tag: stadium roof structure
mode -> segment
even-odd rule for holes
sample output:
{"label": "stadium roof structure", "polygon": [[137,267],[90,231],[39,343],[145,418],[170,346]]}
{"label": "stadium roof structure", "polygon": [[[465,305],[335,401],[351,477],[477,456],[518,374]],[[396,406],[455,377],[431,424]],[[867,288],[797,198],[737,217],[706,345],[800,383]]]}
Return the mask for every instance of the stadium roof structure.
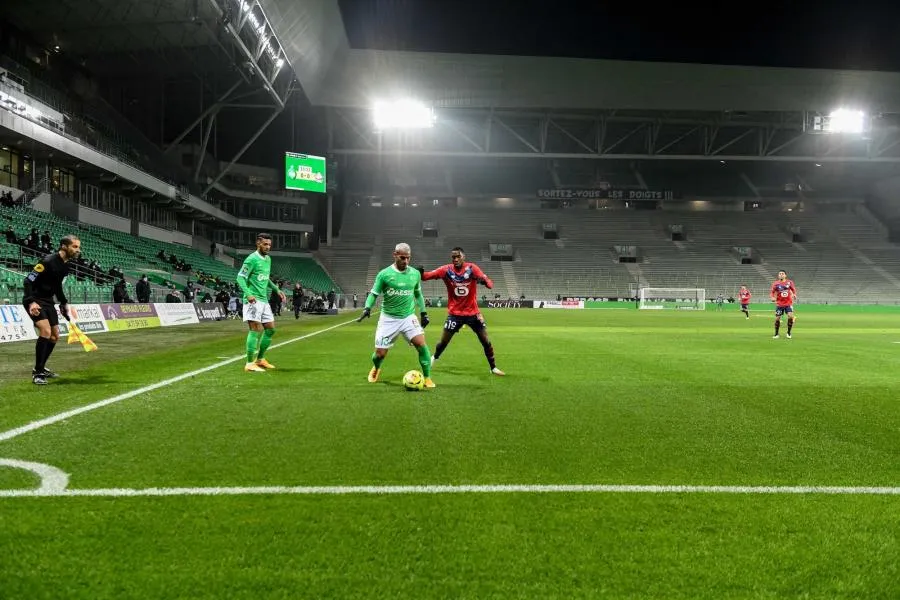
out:
{"label": "stadium roof structure", "polygon": [[[748,67],[537,57],[453,54],[357,49],[350,46],[336,0],[260,0],[309,100],[328,109],[333,154],[407,154],[441,156],[475,156],[567,158],[661,158],[900,162],[900,131],[896,125],[900,109],[900,73]],[[372,134],[369,111],[375,100],[410,96],[433,106],[439,113],[439,133],[410,146],[408,138],[402,146]],[[812,120],[839,107],[859,108],[873,118],[871,136],[810,136]]]}
{"label": "stadium roof structure", "polygon": [[[52,51],[64,53],[74,61],[83,63],[93,74],[107,77],[144,71],[168,76],[191,75],[206,85],[215,77],[240,77],[243,82],[266,90],[275,104],[282,107],[292,80],[290,65],[276,64],[281,59],[287,60],[277,43],[271,40],[261,50],[238,29],[238,23],[249,26],[248,19],[230,14],[239,11],[241,4],[235,4],[235,0],[43,0],[5,0],[0,6],[0,16],[34,37]],[[263,18],[256,10],[256,2],[242,2],[251,10],[243,11],[254,22]]]}
{"label": "stadium roof structure", "polygon": [[[51,47],[83,60],[92,72],[108,77],[145,70],[197,79],[215,101],[204,105],[193,124],[174,138],[176,142],[198,127],[208,133],[221,108],[253,107],[272,111],[234,159],[240,155],[277,116],[295,89],[323,111],[329,152],[335,155],[491,156],[505,158],[623,158],[900,163],[900,73],[724,66],[562,58],[453,54],[351,48],[338,0],[8,0],[0,4],[0,15]],[[374,133],[370,113],[374,101],[408,97],[422,100],[438,112],[437,127],[418,136],[398,138]],[[840,106],[862,110],[871,118],[866,135],[812,135],[814,122]]]}
{"label": "stadium roof structure", "polygon": [[781,68],[746,67],[586,59],[432,53],[357,49],[350,48],[338,4],[332,0],[261,0],[263,6],[294,65],[301,83],[314,104],[342,107],[369,107],[374,98],[401,93],[414,94],[438,107],[581,110],[626,109],[669,111],[829,111],[838,106],[859,106],[870,113],[900,112],[900,73]]}
{"label": "stadium roof structure", "polygon": [[[257,0],[39,0],[5,0],[0,3],[0,19],[28,35],[58,60],[44,60],[40,53],[15,57],[21,66],[33,61],[54,65],[57,79],[64,79],[86,99],[96,103],[101,95],[82,79],[70,76],[81,67],[111,89],[110,93],[137,107],[144,122],[143,135],[149,139],[148,129],[165,131],[152,143],[161,143],[165,136],[169,153],[191,133],[199,129],[202,140],[199,163],[194,169],[194,180],[198,181],[211,133],[221,125],[240,132],[234,135],[240,148],[214,182],[204,184],[207,193],[290,103],[297,104],[299,90],[292,67]],[[181,123],[191,123],[182,132],[169,134],[165,122]],[[265,111],[261,117],[247,119],[247,109]],[[28,74],[13,72],[28,82]],[[260,124],[256,130],[249,129],[256,121]]]}

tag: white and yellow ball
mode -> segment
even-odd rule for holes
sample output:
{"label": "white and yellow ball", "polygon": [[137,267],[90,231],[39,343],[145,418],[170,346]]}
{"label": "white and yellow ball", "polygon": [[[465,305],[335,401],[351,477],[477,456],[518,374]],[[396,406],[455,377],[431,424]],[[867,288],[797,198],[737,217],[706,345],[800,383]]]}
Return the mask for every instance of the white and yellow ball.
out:
{"label": "white and yellow ball", "polygon": [[423,373],[417,370],[411,370],[404,374],[402,381],[404,388],[408,391],[420,391],[424,389],[425,379]]}

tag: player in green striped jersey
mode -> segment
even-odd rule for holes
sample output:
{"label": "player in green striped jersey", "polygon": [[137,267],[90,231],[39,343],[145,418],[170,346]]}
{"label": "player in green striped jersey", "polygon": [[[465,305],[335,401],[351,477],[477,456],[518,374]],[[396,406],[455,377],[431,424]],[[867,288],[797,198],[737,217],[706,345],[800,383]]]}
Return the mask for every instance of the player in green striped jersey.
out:
{"label": "player in green striped jersey", "polygon": [[[436,387],[430,376],[431,368],[431,354],[425,340],[424,329],[429,323],[421,287],[421,276],[417,269],[410,268],[411,249],[408,244],[400,243],[395,248],[393,255],[394,263],[380,271],[376,277],[373,287],[366,300],[364,311],[358,320],[369,317],[378,296],[383,296],[382,307],[375,335],[375,350],[372,356],[373,366],[368,375],[368,381],[372,383],[377,382],[381,372],[381,367],[388,351],[393,345],[395,339],[401,335],[417,349],[419,362],[425,377],[425,387],[430,388]],[[421,314],[421,324],[414,314],[417,307]]]}
{"label": "player in green striped jersey", "polygon": [[245,259],[237,277],[237,282],[243,293],[243,320],[248,323],[249,329],[246,344],[247,362],[244,368],[245,372],[260,372],[276,368],[265,359],[265,354],[275,333],[274,316],[268,301],[270,289],[276,290],[284,303],[285,296],[270,278],[271,270],[271,258],[268,254],[272,246],[272,236],[267,233],[259,233],[256,242],[256,251]]}

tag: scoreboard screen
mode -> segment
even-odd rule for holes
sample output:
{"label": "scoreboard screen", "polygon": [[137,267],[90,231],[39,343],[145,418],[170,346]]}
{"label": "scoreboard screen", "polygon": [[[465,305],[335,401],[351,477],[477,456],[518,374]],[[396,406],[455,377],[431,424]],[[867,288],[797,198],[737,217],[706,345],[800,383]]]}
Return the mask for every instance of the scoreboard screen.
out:
{"label": "scoreboard screen", "polygon": [[322,193],[326,193],[326,161],[325,157],[294,153],[285,153],[285,189]]}

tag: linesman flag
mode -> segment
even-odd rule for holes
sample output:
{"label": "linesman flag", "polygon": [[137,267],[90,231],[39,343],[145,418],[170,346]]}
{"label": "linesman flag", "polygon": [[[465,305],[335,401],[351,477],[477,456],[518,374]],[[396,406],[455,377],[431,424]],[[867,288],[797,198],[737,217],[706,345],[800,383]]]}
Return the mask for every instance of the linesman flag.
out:
{"label": "linesman flag", "polygon": [[80,329],[75,323],[69,323],[69,327],[68,344],[80,343],[86,352],[98,350],[97,345],[83,332]]}

